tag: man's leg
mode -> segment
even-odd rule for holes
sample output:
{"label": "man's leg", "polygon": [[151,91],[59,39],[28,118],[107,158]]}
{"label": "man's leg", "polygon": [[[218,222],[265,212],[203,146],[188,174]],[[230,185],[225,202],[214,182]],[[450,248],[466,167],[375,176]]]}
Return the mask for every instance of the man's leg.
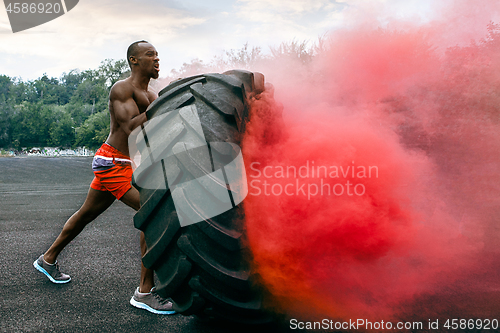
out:
{"label": "man's leg", "polygon": [[65,224],[61,232],[55,241],[45,253],[43,257],[47,263],[52,264],[56,261],[58,255],[64,248],[67,245],[82,231],[87,224],[91,222],[111,205],[115,201],[115,197],[110,192],[104,191],[100,191],[90,188],[85,201],[81,208],[70,217]]}
{"label": "man's leg", "polygon": [[[141,273],[140,284],[130,301],[131,305],[138,308],[144,309],[152,313],[166,315],[174,314],[173,305],[169,300],[163,298],[155,292],[151,291],[154,286],[154,274],[153,270],[145,268],[141,260]],[[133,187],[124,194],[120,200],[137,211],[140,209],[140,196],[138,190]],[[144,233],[141,232],[140,239],[141,255],[144,256],[147,250],[147,246],[145,240]]]}
{"label": "man's leg", "polygon": [[[143,265],[141,260],[141,275],[140,282],[139,291],[143,293],[148,293],[154,286],[154,275],[153,270],[147,268]],[[136,211],[140,209],[140,196],[138,190],[133,187],[125,193],[120,200],[132,208],[136,210]],[[141,255],[144,256],[147,250],[147,246],[145,240],[143,232],[140,233],[140,239]]]}

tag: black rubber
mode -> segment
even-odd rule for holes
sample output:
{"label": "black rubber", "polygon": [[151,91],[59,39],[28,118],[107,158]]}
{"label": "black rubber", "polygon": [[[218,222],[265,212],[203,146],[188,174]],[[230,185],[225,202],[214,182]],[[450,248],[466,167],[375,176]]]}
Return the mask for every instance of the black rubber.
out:
{"label": "black rubber", "polygon": [[[241,204],[222,214],[188,226],[181,227],[171,194],[165,179],[158,179],[159,189],[153,190],[139,187],[140,179],[153,173],[152,169],[166,166],[158,165],[139,167],[134,173],[133,185],[140,191],[141,208],[134,217],[134,226],[144,232],[148,250],[142,259],[145,266],[154,269],[159,280],[157,291],[162,297],[169,297],[175,302],[174,309],[185,316],[193,314],[206,318],[217,318],[234,322],[256,324],[270,322],[272,317],[262,307],[263,290],[257,284],[250,268],[251,255],[244,245],[243,210]],[[146,113],[149,120],[181,108],[186,115],[183,120],[189,117],[189,110],[198,113],[206,142],[231,142],[239,145],[248,119],[248,98],[256,96],[265,90],[263,74],[237,70],[224,73],[199,75],[175,81],[161,91]],[[164,147],[150,149],[164,149],[189,137],[196,139],[196,133],[186,120],[182,125],[169,125],[169,119],[159,124],[166,137]],[[211,154],[227,154],[211,146]]]}

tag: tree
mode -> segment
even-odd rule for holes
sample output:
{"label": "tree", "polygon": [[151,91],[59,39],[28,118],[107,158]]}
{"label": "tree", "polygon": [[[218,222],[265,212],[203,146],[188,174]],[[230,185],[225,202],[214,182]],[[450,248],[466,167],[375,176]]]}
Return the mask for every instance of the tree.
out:
{"label": "tree", "polygon": [[171,74],[175,79],[194,75],[206,72],[208,68],[208,65],[204,64],[202,60],[195,58],[196,59],[192,59],[190,63],[183,63],[183,64],[179,70],[171,70]]}
{"label": "tree", "polygon": [[14,104],[11,100],[7,100],[4,94],[2,92],[0,95],[0,147],[6,147],[10,145],[11,139],[11,119],[14,109]]}
{"label": "tree", "polygon": [[41,100],[45,104],[55,104],[60,105],[61,103],[60,97],[62,92],[64,91],[64,87],[59,85],[59,80],[55,78],[49,78],[46,74],[42,74],[44,75],[33,82],[33,83],[37,96],[37,100]]}
{"label": "tree", "polygon": [[14,114],[11,119],[12,139],[17,141],[20,146],[41,146],[46,145],[49,140],[49,129],[53,119],[51,109],[40,101],[36,103],[30,103],[25,101],[20,104],[15,106]]}
{"label": "tree", "polygon": [[71,116],[64,106],[52,106],[52,114],[53,120],[50,126],[49,131],[49,144],[60,147],[70,147],[75,139],[75,124]]}
{"label": "tree", "polygon": [[230,68],[250,69],[259,61],[263,59],[263,55],[262,55],[260,47],[253,47],[249,49],[248,43],[245,43],[243,47],[239,50],[235,50],[231,49],[230,51],[225,51],[225,55],[228,57],[226,65]]}
{"label": "tree", "polygon": [[64,86],[64,91],[60,97],[61,103],[63,105],[68,103],[80,84],[83,82],[83,75],[79,70],[73,69],[69,73],[65,73],[61,76],[60,83],[63,88]]}
{"label": "tree", "polygon": [[104,103],[104,109],[106,106],[109,93],[105,85],[103,80],[95,79],[93,80],[85,79],[77,88],[70,100],[70,103],[78,105],[87,104],[92,105],[91,113],[103,111],[103,101]]}
{"label": "tree", "polygon": [[96,148],[100,146],[106,139],[109,133],[110,119],[109,112],[103,111],[104,112],[99,112],[92,115],[83,123],[83,125],[77,128],[76,141],[76,146],[86,146],[92,148]]}
{"label": "tree", "polygon": [[75,128],[81,126],[90,115],[93,114],[93,110],[95,109],[95,105],[89,104],[84,104],[78,101],[71,101],[73,102],[67,104],[66,107],[68,112],[73,120],[75,124]]}
{"label": "tree", "polygon": [[129,76],[130,72],[129,67],[127,61],[123,59],[116,61],[112,59],[105,59],[101,64],[98,69],[98,73],[99,77],[103,78],[106,84],[108,89],[109,89],[119,80]]}
{"label": "tree", "polygon": [[6,99],[8,98],[10,94],[10,90],[13,84],[11,78],[5,75],[0,75],[0,97],[2,94],[5,98]]}
{"label": "tree", "polygon": [[[277,47],[272,47],[270,48],[273,58],[284,58],[282,57],[298,60],[302,63],[309,63],[313,58],[315,46],[308,48],[307,46],[308,42],[306,41],[299,42],[295,40],[288,42],[283,42]],[[321,46],[321,38],[320,40],[320,48]]]}
{"label": "tree", "polygon": [[11,98],[13,99],[15,104],[17,105],[24,101],[32,102],[36,103],[39,100],[35,86],[33,81],[29,81],[25,82],[20,78],[13,78],[13,84],[10,89],[9,93]]}

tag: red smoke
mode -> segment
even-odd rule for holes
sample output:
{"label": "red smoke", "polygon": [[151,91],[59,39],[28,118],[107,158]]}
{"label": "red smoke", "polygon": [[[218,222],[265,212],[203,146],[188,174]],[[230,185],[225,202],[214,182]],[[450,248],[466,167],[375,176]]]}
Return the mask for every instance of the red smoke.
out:
{"label": "red smoke", "polygon": [[[484,32],[481,39],[454,47],[460,33],[454,34],[450,45],[443,44],[443,36],[451,35],[445,20],[398,30],[361,28],[331,34],[329,48],[321,50],[313,61],[299,64],[287,59],[256,69],[263,72],[276,89],[276,104],[266,95],[252,102],[251,119],[242,145],[251,192],[245,200],[246,226],[255,268],[272,295],[269,306],[276,311],[304,319],[328,318],[386,320],[397,317],[403,320],[449,316],[491,316],[500,314],[499,244],[500,192],[500,28],[483,20],[486,13],[498,14],[498,4],[487,1],[491,8],[480,11]],[[272,114],[282,110],[286,125],[283,133]],[[371,177],[361,171],[374,167]],[[476,27],[479,23],[469,18],[465,20]]]}

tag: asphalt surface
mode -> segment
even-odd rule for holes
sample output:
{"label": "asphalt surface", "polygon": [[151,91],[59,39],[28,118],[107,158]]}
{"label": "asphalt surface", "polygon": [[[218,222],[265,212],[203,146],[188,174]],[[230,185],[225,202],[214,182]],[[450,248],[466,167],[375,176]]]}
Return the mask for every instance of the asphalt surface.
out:
{"label": "asphalt surface", "polygon": [[[133,210],[120,202],[116,202],[103,214],[92,223],[60,254],[59,261],[63,272],[71,275],[72,282],[62,285],[55,285],[32,267],[33,261],[49,247],[61,230],[65,222],[82,204],[93,176],[90,165],[91,158],[17,158],[0,158],[0,332],[205,332],[209,333],[228,332],[284,332],[283,328],[272,327],[258,328],[241,325],[201,322],[196,317],[179,315],[159,316],[130,306],[129,301],[139,282],[140,260],[139,231],[133,227]],[[432,295],[422,295],[399,314],[405,321],[426,319],[481,318],[500,319],[500,258],[498,225],[494,225],[481,260],[484,271],[474,271],[449,285],[443,285],[440,292]],[[471,288],[470,281],[476,279],[486,285],[480,288]],[[452,332],[478,332],[482,330],[458,330]]]}
{"label": "asphalt surface", "polygon": [[[17,157],[13,158],[0,158],[0,256],[0,287],[1,291],[0,332],[227,332],[254,331],[254,328],[239,325],[213,324],[201,322],[196,317],[179,315],[159,316],[130,306],[129,301],[139,283],[140,262],[139,231],[133,227],[133,210],[120,202],[116,202],[81,233],[58,257],[62,271],[72,276],[72,282],[62,285],[55,285],[32,267],[33,261],[49,247],[61,230],[65,222],[83,203],[93,176],[90,165],[92,158],[55,158]],[[277,331],[274,327],[265,331]]]}

